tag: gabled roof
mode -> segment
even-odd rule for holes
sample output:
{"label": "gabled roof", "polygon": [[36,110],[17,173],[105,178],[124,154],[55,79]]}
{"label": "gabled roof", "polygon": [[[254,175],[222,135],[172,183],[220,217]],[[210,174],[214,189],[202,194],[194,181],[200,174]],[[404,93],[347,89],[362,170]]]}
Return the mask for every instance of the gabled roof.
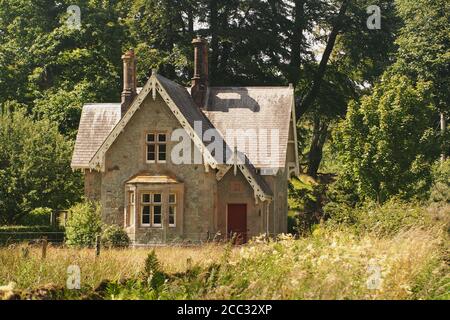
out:
{"label": "gabled roof", "polygon": [[[77,159],[81,158],[84,161],[72,162],[72,168],[104,170],[105,159],[105,155],[107,151],[124,129],[150,92],[155,100],[157,92],[158,92],[182,126],[188,133],[194,143],[203,155],[205,165],[219,170],[218,178],[230,165],[223,164],[223,159],[215,159],[213,155],[208,151],[202,139],[202,133],[206,130],[214,127],[204,113],[196,106],[189,93],[185,88],[168,79],[154,73],[150,78],[134,100],[126,113],[118,122],[116,118],[110,124],[110,132],[106,136],[102,135],[103,141],[98,147],[98,142],[95,143],[96,150],[88,162],[85,161],[94,148],[90,149],[81,156],[80,149],[75,150],[73,159]],[[255,168],[247,159],[246,163],[238,165],[243,174],[254,190],[256,196],[263,200],[271,199],[273,193],[263,178],[257,174]],[[81,146],[88,145],[93,135],[87,135],[82,131],[77,138],[77,144]],[[194,123],[197,121],[202,124],[202,131],[200,134],[194,130]],[[91,130],[83,125],[81,131]],[[119,106],[119,118],[120,116],[120,104]],[[87,108],[85,112],[89,112]]]}
{"label": "gabled roof", "polygon": [[[233,141],[228,141],[231,137],[226,135],[227,129],[242,129],[252,131],[258,135],[258,139],[248,139],[248,150],[257,150],[257,153],[247,152],[247,155],[251,163],[258,168],[281,168],[285,167],[287,149],[289,132],[289,125],[292,120],[291,112],[293,112],[294,100],[294,95],[293,88],[289,87],[211,87],[209,88],[205,114],[215,127],[222,135],[229,145],[233,145]],[[272,130],[276,130],[278,137],[277,141],[278,153],[277,157],[268,161],[264,161],[265,151],[271,152],[271,142],[270,135]],[[265,144],[269,147],[263,150],[257,145],[260,143],[261,135],[265,129],[267,131]]]}
{"label": "gabled roof", "polygon": [[71,168],[87,168],[90,160],[109,134],[119,121],[121,117],[121,112],[120,103],[94,103],[90,104],[84,104],[82,112],[71,164]]}

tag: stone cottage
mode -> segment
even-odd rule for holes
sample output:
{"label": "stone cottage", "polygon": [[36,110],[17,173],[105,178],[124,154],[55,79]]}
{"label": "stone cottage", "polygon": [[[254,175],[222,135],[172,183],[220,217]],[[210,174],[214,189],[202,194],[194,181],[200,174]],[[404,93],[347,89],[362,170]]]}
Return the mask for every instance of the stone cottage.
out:
{"label": "stone cottage", "polygon": [[137,88],[136,73],[136,58],[132,49],[123,55],[123,87],[121,103],[91,103],[83,106],[71,167],[84,172],[86,197],[101,202],[104,223],[122,225],[135,244],[164,243],[184,240],[199,241],[215,237],[226,238],[233,234],[241,243],[258,234],[275,235],[287,231],[287,193],[288,179],[298,172],[297,140],[295,126],[294,93],[292,87],[213,87],[208,85],[208,49],[205,39],[193,39],[194,51],[194,74],[190,88],[186,88],[152,71],[152,75],[142,88]]}

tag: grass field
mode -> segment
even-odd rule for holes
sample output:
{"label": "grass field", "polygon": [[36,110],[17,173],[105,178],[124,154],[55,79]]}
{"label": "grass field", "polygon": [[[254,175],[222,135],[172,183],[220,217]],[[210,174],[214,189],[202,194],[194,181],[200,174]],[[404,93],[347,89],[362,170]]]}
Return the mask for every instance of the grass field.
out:
{"label": "grass field", "polygon": [[[81,249],[49,247],[46,258],[42,260],[40,247],[31,248],[27,258],[23,253],[23,244],[0,249],[0,285],[10,284],[17,297],[32,299],[50,298],[91,299],[317,299],[449,299],[450,286],[446,232],[439,226],[427,228],[410,228],[390,237],[378,237],[372,234],[356,235],[350,230],[319,228],[309,237],[294,240],[289,235],[272,242],[255,241],[243,247],[210,244],[199,247],[154,247],[158,263],[145,271],[146,259],[152,248],[120,249],[103,250],[97,259],[93,249]],[[65,290],[68,265],[79,265],[81,272],[81,290]],[[2,297],[7,298],[7,287]]]}

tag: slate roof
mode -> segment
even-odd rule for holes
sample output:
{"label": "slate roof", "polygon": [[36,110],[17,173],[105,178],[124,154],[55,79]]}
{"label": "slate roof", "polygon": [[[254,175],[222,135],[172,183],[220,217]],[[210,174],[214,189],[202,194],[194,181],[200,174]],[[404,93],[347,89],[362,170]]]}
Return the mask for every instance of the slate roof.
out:
{"label": "slate roof", "polygon": [[[257,139],[248,139],[248,149],[239,151],[247,151],[246,154],[253,165],[258,168],[281,168],[285,166],[289,130],[289,126],[291,119],[291,111],[293,100],[293,89],[288,87],[210,87],[206,108],[204,112],[215,128],[220,131],[225,140],[229,145],[233,145],[232,136],[226,134],[226,129],[240,129],[253,131],[256,135]],[[271,139],[270,135],[273,130],[278,134],[277,144],[278,152],[278,157],[273,159],[270,157],[271,147]],[[259,148],[258,144],[267,145],[266,149]],[[257,152],[250,152],[254,147]],[[265,134],[265,140],[260,137]]]}
{"label": "slate roof", "polygon": [[[197,121],[202,124],[202,133],[209,129],[213,129],[215,128],[207,116],[194,102],[190,94],[186,88],[162,76],[157,75],[158,80],[182,113],[192,127],[194,127],[195,121]],[[255,168],[249,159],[244,155],[244,165],[248,170],[253,179],[257,181],[258,184],[266,195],[273,195],[271,189],[263,178],[257,174]],[[219,159],[221,163],[226,163],[225,155],[232,153],[227,153],[227,148],[226,139],[223,153],[224,159]],[[216,128],[219,132],[221,131],[217,128]]]}
{"label": "slate roof", "polygon": [[71,165],[72,168],[86,167],[87,169],[90,160],[114,127],[119,121],[121,117],[121,110],[120,103],[90,103],[83,106],[77,135]]}
{"label": "slate roof", "polygon": [[[252,154],[245,154],[245,166],[252,178],[256,181],[265,194],[272,195],[270,188],[262,177],[257,173],[255,168],[274,167],[284,167],[285,163],[288,138],[289,124],[293,99],[293,89],[288,87],[209,87],[205,110],[201,110],[194,102],[188,90],[182,86],[156,73],[157,80],[170,97],[191,127],[195,127],[194,122],[199,121],[202,125],[202,133],[208,129],[216,128],[224,138],[226,143],[224,153],[225,158],[229,140],[227,142],[226,129],[253,129],[257,131],[265,128],[269,133],[271,129],[279,129],[279,157],[270,163],[261,163],[260,158],[260,153],[256,156]],[[96,103],[84,105],[82,112],[71,165],[72,168],[88,168],[91,160],[113,130],[119,123],[121,119],[121,112],[120,103]],[[137,99],[147,92],[140,92]],[[270,144],[270,136],[266,139]]]}

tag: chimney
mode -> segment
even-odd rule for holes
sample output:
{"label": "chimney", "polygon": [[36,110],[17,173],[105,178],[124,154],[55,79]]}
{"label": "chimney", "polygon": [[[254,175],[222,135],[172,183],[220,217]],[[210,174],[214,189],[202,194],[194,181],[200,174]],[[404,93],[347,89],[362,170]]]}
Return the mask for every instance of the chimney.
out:
{"label": "chimney", "polygon": [[207,41],[200,37],[195,38],[197,39],[193,39],[192,43],[194,46],[194,75],[192,79],[191,94],[194,101],[200,108],[204,107],[207,88],[208,86],[208,50]]}
{"label": "chimney", "polygon": [[136,73],[136,58],[133,49],[129,49],[126,53],[122,55],[123,65],[123,90],[121,96],[121,114],[122,116],[126,113],[130,106],[133,100],[137,94],[136,90],[137,86]]}

